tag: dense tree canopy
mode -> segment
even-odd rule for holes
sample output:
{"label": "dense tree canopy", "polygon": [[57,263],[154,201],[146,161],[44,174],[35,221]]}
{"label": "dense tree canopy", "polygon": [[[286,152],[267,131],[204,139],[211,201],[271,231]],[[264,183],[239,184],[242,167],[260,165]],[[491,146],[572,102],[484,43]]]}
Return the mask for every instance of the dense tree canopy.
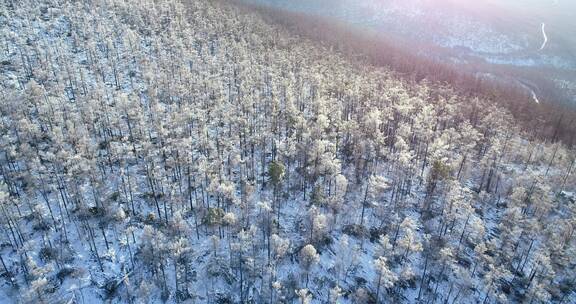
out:
{"label": "dense tree canopy", "polygon": [[488,100],[459,95],[450,86],[424,81],[417,83],[398,76],[395,72],[354,60],[272,25],[227,3],[194,0],[4,1],[0,4],[0,81],[3,91],[0,100],[0,263],[0,297],[15,302],[79,302],[87,298],[125,302],[272,303],[385,303],[568,302],[576,300],[575,152],[559,143],[530,139],[515,123],[511,115]]}

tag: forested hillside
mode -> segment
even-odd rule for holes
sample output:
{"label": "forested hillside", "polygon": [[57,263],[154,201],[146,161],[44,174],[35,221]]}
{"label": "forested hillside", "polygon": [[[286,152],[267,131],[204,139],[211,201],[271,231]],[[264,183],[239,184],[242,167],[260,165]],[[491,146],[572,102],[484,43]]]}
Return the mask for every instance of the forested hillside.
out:
{"label": "forested hillside", "polygon": [[390,71],[363,63],[290,33],[224,1],[178,0],[0,0],[0,181],[0,303],[574,303],[576,299],[576,202],[575,151],[559,143],[530,139],[506,110],[491,101],[458,95],[454,89],[428,81],[413,82]]}

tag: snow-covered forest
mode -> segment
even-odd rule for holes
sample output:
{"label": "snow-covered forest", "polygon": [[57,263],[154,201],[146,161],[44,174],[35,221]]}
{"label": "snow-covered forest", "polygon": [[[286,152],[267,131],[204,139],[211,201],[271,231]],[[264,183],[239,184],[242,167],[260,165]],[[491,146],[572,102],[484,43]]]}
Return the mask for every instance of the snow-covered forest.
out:
{"label": "snow-covered forest", "polygon": [[533,137],[530,130],[523,130],[508,111],[486,98],[464,96],[448,85],[412,80],[386,68],[374,67],[268,23],[259,16],[223,1],[184,0],[0,0],[0,303],[548,303],[576,303],[576,203],[575,150],[559,142]]}

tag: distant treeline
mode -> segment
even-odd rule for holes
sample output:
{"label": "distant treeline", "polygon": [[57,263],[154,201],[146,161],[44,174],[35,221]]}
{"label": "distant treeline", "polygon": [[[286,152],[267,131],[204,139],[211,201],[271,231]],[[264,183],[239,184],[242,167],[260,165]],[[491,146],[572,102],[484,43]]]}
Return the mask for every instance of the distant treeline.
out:
{"label": "distant treeline", "polygon": [[476,71],[481,70],[482,63],[472,63],[469,68],[462,65],[450,64],[416,54],[425,50],[433,54],[440,54],[444,51],[437,46],[418,44],[380,34],[357,30],[342,22],[332,18],[315,16],[268,7],[242,3],[236,0],[231,0],[242,8],[257,11],[267,21],[279,24],[293,33],[314,41],[321,41],[324,45],[353,59],[375,65],[389,67],[406,79],[417,83],[425,80],[433,82],[449,84],[463,96],[487,98],[497,102],[511,111],[527,132],[533,136],[554,141],[560,140],[570,147],[576,143],[576,107],[565,101],[565,97],[544,74],[540,75],[523,71],[514,67],[504,66],[497,72],[530,79],[530,82],[538,84],[538,99],[542,102],[536,103],[527,89],[505,81],[478,76]]}

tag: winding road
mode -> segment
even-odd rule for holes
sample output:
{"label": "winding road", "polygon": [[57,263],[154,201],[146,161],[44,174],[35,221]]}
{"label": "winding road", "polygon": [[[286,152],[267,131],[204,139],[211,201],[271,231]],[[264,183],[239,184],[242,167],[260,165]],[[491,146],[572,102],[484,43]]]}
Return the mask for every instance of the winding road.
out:
{"label": "winding road", "polygon": [[531,89],[530,89],[532,97],[532,98],[536,103],[540,103],[540,102],[535,92]]}
{"label": "winding road", "polygon": [[545,22],[544,24],[543,22],[541,28],[542,28],[542,32],[544,40],[542,45],[540,49],[541,52],[546,46],[548,41],[548,39],[545,28],[546,26]]}
{"label": "winding road", "polygon": [[532,96],[532,101],[533,99],[535,103],[540,103],[540,99],[538,99],[538,96],[532,87],[532,86],[526,83],[521,80],[516,79],[516,82],[522,87],[529,91],[530,91],[530,96]]}

